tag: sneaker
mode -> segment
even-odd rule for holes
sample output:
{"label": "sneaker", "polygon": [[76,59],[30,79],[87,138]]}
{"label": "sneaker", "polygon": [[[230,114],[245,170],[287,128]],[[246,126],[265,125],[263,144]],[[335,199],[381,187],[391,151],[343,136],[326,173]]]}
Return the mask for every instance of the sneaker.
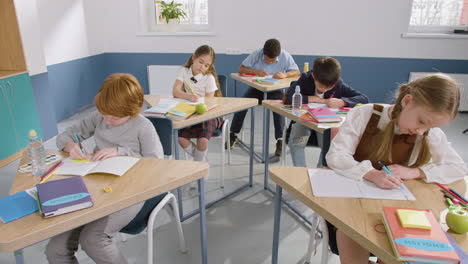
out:
{"label": "sneaker", "polygon": [[278,141],[277,139],[275,154],[275,156],[281,156],[282,152],[282,141],[280,138]]}
{"label": "sneaker", "polygon": [[[237,135],[234,133],[230,132],[230,138],[229,147],[232,149],[237,141]],[[228,148],[226,143],[225,145],[225,149],[227,149]]]}

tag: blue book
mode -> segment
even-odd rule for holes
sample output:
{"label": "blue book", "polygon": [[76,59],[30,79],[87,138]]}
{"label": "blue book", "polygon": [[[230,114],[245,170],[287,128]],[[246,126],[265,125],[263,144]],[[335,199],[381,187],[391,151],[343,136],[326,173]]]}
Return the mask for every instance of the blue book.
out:
{"label": "blue book", "polygon": [[14,220],[33,213],[38,211],[38,206],[35,198],[34,198],[25,191],[22,191],[0,199],[0,219],[3,223],[7,223]]}

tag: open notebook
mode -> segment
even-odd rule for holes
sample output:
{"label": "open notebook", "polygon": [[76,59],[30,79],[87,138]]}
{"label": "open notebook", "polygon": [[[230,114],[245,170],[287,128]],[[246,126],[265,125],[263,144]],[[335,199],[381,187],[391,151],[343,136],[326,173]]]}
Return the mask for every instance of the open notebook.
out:
{"label": "open notebook", "polygon": [[139,158],[124,156],[118,156],[99,161],[94,162],[78,160],[73,160],[69,158],[63,160],[64,163],[56,173],[58,175],[76,175],[83,176],[94,173],[105,173],[120,176],[124,175],[129,169],[139,161]]}
{"label": "open notebook", "polygon": [[401,189],[381,189],[371,182],[365,180],[361,181],[357,181],[338,174],[332,170],[326,169],[309,169],[308,172],[314,196],[321,197],[333,197],[356,198],[381,199],[400,200],[416,200],[412,193],[407,188]]}

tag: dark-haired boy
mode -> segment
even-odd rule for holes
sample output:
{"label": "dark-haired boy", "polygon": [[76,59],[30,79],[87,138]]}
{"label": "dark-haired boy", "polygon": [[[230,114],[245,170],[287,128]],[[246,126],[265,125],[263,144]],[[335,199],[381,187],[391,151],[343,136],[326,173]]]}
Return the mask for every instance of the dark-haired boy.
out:
{"label": "dark-haired boy", "polygon": [[[281,49],[281,46],[279,41],[275,39],[270,39],[265,42],[264,47],[257,50],[252,53],[243,61],[238,70],[239,73],[252,74],[262,77],[268,75],[272,75],[273,78],[280,79],[297,76],[300,74],[298,67],[291,55],[286,51]],[[247,111],[235,113],[230,130],[231,131],[230,140],[230,147],[233,146],[242,127],[245,116]],[[275,132],[275,139],[277,140],[275,153],[276,157],[281,155],[282,140],[282,132],[284,125],[283,119],[280,115],[273,113]],[[263,98],[263,92],[251,87],[249,87],[243,97],[246,98],[257,98],[261,104]],[[281,99],[283,95],[282,90],[267,93],[267,99]]]}
{"label": "dark-haired boy", "polygon": [[[295,86],[300,86],[300,90],[303,97],[303,104],[312,103],[317,103],[326,104],[329,108],[350,107],[354,107],[357,103],[366,104],[369,100],[365,95],[353,89],[343,82],[340,77],[341,71],[341,65],[335,58],[327,57],[321,57],[314,61],[313,69],[307,73],[303,73],[297,82],[293,82],[286,95],[285,104],[289,105],[292,104],[292,97],[295,91]],[[305,156],[305,147],[308,142],[313,142],[313,145],[320,145],[321,141],[316,132],[300,124],[292,122],[290,128],[290,136],[288,141],[288,145],[291,151],[291,155],[294,166],[307,167]]]}

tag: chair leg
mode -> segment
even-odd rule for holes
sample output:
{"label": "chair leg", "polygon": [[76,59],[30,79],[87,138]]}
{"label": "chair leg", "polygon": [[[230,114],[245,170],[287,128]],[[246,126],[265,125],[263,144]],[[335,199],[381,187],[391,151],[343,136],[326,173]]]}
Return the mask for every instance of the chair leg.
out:
{"label": "chair leg", "polygon": [[322,259],[321,263],[323,264],[327,263],[328,259],[328,230],[326,226],[325,220],[320,216],[318,214],[314,214],[312,221],[312,225],[310,230],[309,245],[307,246],[307,250],[306,254],[303,258],[303,262],[301,263],[307,264],[312,263],[312,252],[314,251],[316,240],[315,238],[317,231],[318,226],[322,223],[322,230],[324,225],[325,226],[325,230],[323,230],[322,251]]}
{"label": "chair leg", "polygon": [[[226,136],[226,140],[227,144],[230,144],[230,138],[229,123],[229,119],[225,120],[225,129],[223,126],[223,130],[225,130],[225,132],[223,132]],[[231,165],[231,149],[230,147],[227,149],[228,153],[228,164]]]}
{"label": "chair leg", "polygon": [[174,214],[176,218],[177,225],[179,237],[179,245],[182,252],[186,252],[185,241],[183,233],[179,216],[179,212],[178,207],[175,196],[169,192],[153,210],[150,215],[148,220],[147,231],[147,247],[148,245],[147,254],[147,264],[151,264],[153,260],[153,231],[154,221],[156,216],[163,207],[170,201],[174,209]]}

